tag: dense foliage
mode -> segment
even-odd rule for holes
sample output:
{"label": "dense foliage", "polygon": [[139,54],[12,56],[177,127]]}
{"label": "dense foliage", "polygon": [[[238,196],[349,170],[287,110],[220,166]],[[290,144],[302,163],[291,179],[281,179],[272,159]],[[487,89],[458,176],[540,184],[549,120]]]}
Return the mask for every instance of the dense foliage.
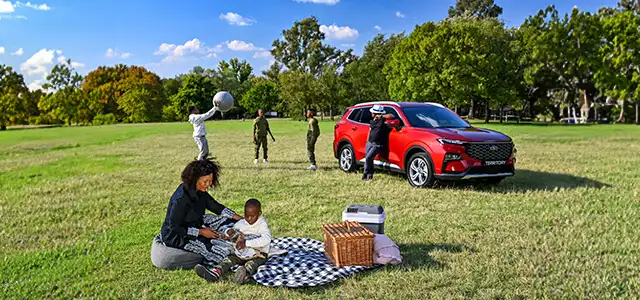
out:
{"label": "dense foliage", "polygon": [[378,100],[438,102],[470,117],[501,118],[505,113],[533,119],[543,115],[555,120],[576,116],[600,121],[603,113],[618,122],[639,121],[640,80],[640,6],[637,1],[622,0],[617,7],[606,7],[595,13],[584,12],[576,8],[563,16],[551,5],[526,19],[520,27],[508,28],[498,19],[504,10],[492,0],[459,0],[448,11],[450,17],[438,22],[429,22],[419,25],[409,34],[377,35],[365,45],[362,57],[357,57],[351,50],[343,51],[327,44],[317,19],[312,17],[297,21],[272,43],[271,53],[276,61],[257,78],[251,65],[236,58],[220,62],[216,69],[194,68],[189,73],[163,79],[143,67],[122,65],[100,66],[83,77],[76,73],[70,61],[60,62],[48,75],[43,90],[29,91],[22,76],[8,66],[0,65],[0,126],[3,130],[7,125],[56,123],[65,124],[105,124],[120,122],[185,121],[188,107],[194,105],[205,111],[212,107],[211,98],[219,91],[229,91],[236,100],[236,106],[230,111],[215,118],[239,118],[253,115],[259,107],[295,118],[302,118],[306,109],[313,107],[332,118],[347,106],[360,102]]}

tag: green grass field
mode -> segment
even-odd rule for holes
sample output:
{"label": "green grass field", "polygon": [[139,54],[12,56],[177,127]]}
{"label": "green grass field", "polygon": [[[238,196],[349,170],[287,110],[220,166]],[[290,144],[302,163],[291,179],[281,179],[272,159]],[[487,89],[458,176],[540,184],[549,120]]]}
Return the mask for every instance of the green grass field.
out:
{"label": "green grass field", "polygon": [[401,247],[405,264],[357,275],[322,288],[304,289],[269,288],[256,285],[236,286],[229,282],[208,284],[191,271],[163,271],[152,266],[149,252],[152,238],[160,231],[169,197],[179,183],[179,172],[197,153],[189,124],[157,124],[10,130],[0,134],[0,298],[174,298],[215,299],[306,298],[415,299],[419,297],[444,298],[640,298],[640,126],[573,126],[489,125],[513,137],[518,147],[518,174],[495,187],[463,185],[420,190],[411,188],[404,177],[391,174],[378,174],[373,182],[362,182],[357,174],[342,174],[331,150],[333,122],[322,122],[317,154],[321,170],[314,173],[306,172],[305,122],[274,120],[270,122],[278,143],[270,143],[270,165],[257,168],[252,163],[251,122],[208,122],[210,148],[224,168],[220,188],[211,192],[216,199],[239,212],[248,196],[262,200],[264,213],[275,237],[294,236],[322,239],[320,224],[340,221],[343,208],[350,203],[380,203],[387,211],[386,233]]}

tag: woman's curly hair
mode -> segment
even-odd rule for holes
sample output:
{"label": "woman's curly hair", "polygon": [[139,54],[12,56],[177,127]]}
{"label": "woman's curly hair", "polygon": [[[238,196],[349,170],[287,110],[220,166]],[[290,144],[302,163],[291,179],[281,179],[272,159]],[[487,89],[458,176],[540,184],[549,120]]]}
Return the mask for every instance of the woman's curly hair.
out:
{"label": "woman's curly hair", "polygon": [[220,166],[215,162],[209,159],[210,158],[206,158],[202,160],[196,160],[189,163],[182,172],[181,177],[183,185],[189,188],[195,188],[197,182],[200,177],[205,176],[212,174],[213,175],[212,186],[217,188],[219,185]]}

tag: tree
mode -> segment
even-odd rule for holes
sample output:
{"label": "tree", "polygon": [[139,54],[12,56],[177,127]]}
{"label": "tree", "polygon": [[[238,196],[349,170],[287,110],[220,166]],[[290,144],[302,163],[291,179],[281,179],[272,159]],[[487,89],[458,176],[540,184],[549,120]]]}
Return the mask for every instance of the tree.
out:
{"label": "tree", "polygon": [[596,83],[598,88],[604,91],[605,96],[622,101],[621,114],[616,122],[624,122],[625,118],[624,114],[625,100],[632,100],[636,102],[636,124],[640,124],[638,113],[640,102],[640,33],[637,28],[640,28],[640,16],[633,9],[625,10],[608,15],[603,16],[602,20],[604,44],[600,50],[599,56],[602,60],[602,65],[597,70],[595,76]]}
{"label": "tree", "polygon": [[314,16],[296,22],[289,30],[282,30],[283,40],[274,40],[271,52],[276,61],[284,65],[287,69],[295,72],[300,71],[316,75],[320,73],[324,64],[329,60],[334,59],[341,54],[333,47],[322,44],[325,36],[320,30],[320,25]]}
{"label": "tree", "polygon": [[334,109],[344,105],[349,94],[345,77],[343,74],[339,73],[336,66],[332,65],[325,68],[318,81],[319,87],[318,86],[321,99],[320,103],[323,107],[328,108],[331,120],[334,121]]}
{"label": "tree", "polygon": [[356,102],[360,102],[374,100],[387,100],[391,99],[388,92],[389,83],[383,72],[384,67],[391,58],[391,56],[397,44],[404,38],[404,34],[392,34],[387,38],[382,34],[377,34],[365,47],[363,56],[346,67],[345,74]]}
{"label": "tree", "polygon": [[[91,99],[90,105],[95,112],[102,114],[114,113],[119,120],[130,121],[134,119],[144,119],[150,121],[160,120],[163,113],[163,107],[166,103],[164,88],[159,76],[143,67],[137,66],[128,66],[120,64],[112,67],[101,66],[88,74],[82,87],[86,98]],[[146,116],[143,118],[139,117],[141,112],[135,109],[130,105],[127,107],[123,106],[131,103],[127,100],[123,100],[119,99],[132,90],[142,90],[146,90],[151,96],[151,98],[144,98],[147,102],[138,108],[144,107]],[[127,97],[132,97],[132,93]],[[136,114],[135,118],[132,114]]]}
{"label": "tree", "polygon": [[262,71],[262,75],[269,80],[276,83],[279,83],[279,78],[282,72],[282,65],[276,61],[269,67],[269,69]]}
{"label": "tree", "polygon": [[193,74],[184,75],[181,79],[181,85],[177,93],[170,98],[170,108],[163,111],[164,116],[170,116],[176,120],[187,120],[188,116],[188,110],[189,106],[195,106],[204,111],[210,110],[213,106],[212,100],[215,93],[214,85],[212,79],[206,76],[192,73]]}
{"label": "tree", "polygon": [[83,96],[80,87],[84,79],[82,76],[75,72],[70,59],[66,61],[55,65],[51,72],[46,78],[48,82],[42,86],[45,89],[54,91],[42,98],[39,103],[39,107],[53,118],[61,121],[70,125],[74,122],[76,123],[89,123],[93,116],[88,102]]}
{"label": "tree", "polygon": [[535,15],[528,18],[520,28],[523,36],[523,47],[530,49],[529,64],[524,73],[528,83],[532,84],[543,76],[551,76],[557,80],[557,89],[565,90],[566,102],[571,105],[575,103],[578,93],[582,91],[583,106],[582,113],[588,114],[590,105],[596,92],[593,76],[600,65],[598,54],[602,41],[601,25],[598,16],[589,13],[581,12],[575,7],[570,15],[566,14],[562,19],[553,5]]}
{"label": "tree", "polygon": [[[389,93],[392,98],[407,101],[424,102],[428,101],[437,102],[451,106],[468,105],[471,99],[483,100],[486,111],[491,107],[502,106],[513,102],[516,97],[517,74],[514,70],[514,55],[509,48],[510,36],[501,23],[494,19],[479,20],[475,18],[458,18],[445,20],[438,23],[429,22],[417,27],[409,36],[397,45],[391,59],[385,68],[385,73],[389,82]],[[490,114],[486,113],[485,118]]]}
{"label": "tree", "polygon": [[251,87],[243,96],[239,102],[239,104],[251,113],[255,113],[258,109],[262,109],[266,111],[273,111],[280,101],[279,92],[277,84],[264,78],[257,77],[253,79],[253,83]]}
{"label": "tree", "polygon": [[21,114],[25,114],[26,110],[24,103],[23,98],[27,96],[28,90],[25,85],[23,76],[14,71],[11,66],[0,65],[0,130],[6,130],[7,125],[11,124],[16,116]]}
{"label": "tree", "polygon": [[448,15],[450,18],[462,16],[475,16],[482,19],[489,18],[496,18],[500,16],[503,12],[503,8],[494,3],[494,0],[457,0],[455,6],[451,6],[448,11]]}
{"label": "tree", "polygon": [[299,118],[304,115],[299,113],[304,111],[313,105],[317,103],[320,97],[320,93],[317,80],[312,74],[301,71],[285,71],[280,78],[280,89],[282,101],[282,107],[288,110],[295,118]]}

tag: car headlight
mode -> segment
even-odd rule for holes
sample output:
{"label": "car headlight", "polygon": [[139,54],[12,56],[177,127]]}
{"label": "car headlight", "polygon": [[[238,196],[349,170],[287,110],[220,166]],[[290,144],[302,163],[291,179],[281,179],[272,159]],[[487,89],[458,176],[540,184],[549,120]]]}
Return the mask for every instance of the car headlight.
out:
{"label": "car headlight", "polygon": [[468,142],[458,140],[442,139],[437,139],[439,143],[444,144],[462,145],[466,144]]}

